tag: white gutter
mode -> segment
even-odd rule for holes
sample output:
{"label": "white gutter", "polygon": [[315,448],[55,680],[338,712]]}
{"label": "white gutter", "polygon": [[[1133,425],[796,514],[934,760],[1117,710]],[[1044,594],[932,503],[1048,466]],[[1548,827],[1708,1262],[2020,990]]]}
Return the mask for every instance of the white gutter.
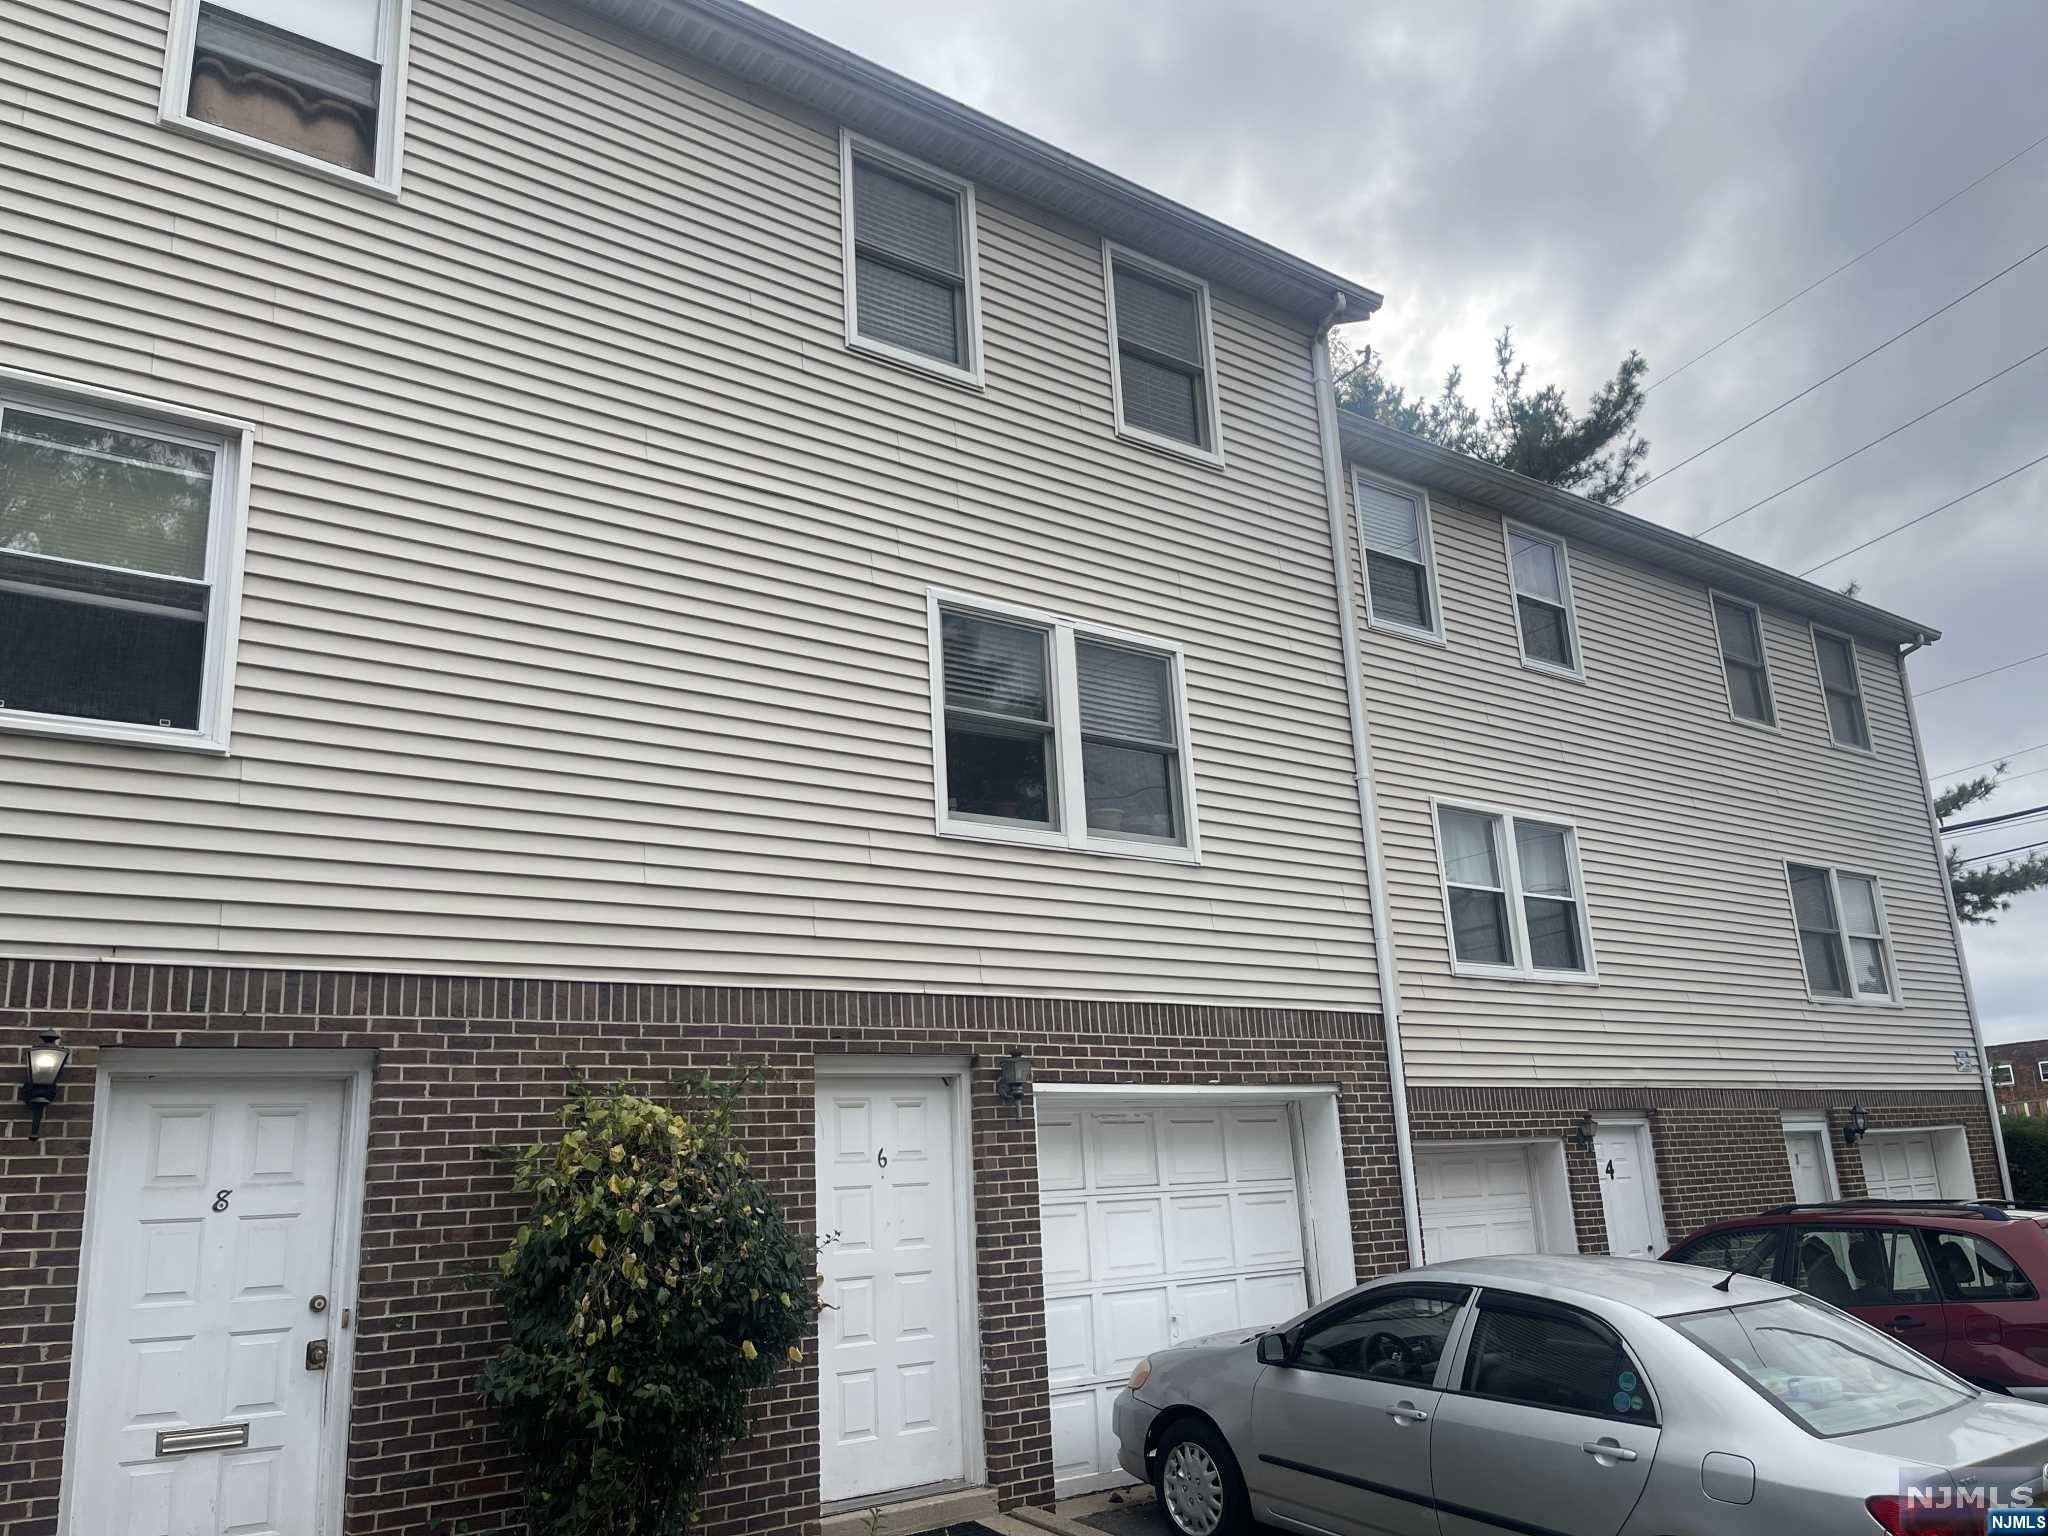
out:
{"label": "white gutter", "polygon": [[1339,292],[1331,309],[1315,329],[1311,349],[1343,664],[1369,902],[1369,919],[1379,991],[1406,1248],[1411,1266],[1424,1261],[1400,1024],[1400,995],[1380,842],[1376,791],[1371,770],[1369,730],[1359,658],[1359,645],[1350,565],[1340,442],[1328,341],[1329,331],[1346,309],[1347,299]]}
{"label": "white gutter", "polygon": [[1930,642],[1924,634],[1899,652],[1897,664],[1917,766],[1921,779],[1933,852],[1949,918],[1979,1072],[1985,1097],[2004,1200],[2013,1200],[2013,1186],[2003,1138],[2000,1113],[1982,1033],[1977,1004],[1942,843],[1915,705],[1905,663],[1909,656]]}

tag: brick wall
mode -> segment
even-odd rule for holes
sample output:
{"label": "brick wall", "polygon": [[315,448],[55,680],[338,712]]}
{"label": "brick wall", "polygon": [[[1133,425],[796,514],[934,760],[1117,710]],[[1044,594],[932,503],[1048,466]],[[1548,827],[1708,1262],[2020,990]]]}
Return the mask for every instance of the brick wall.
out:
{"label": "brick wall", "polygon": [[2048,1083],[2040,1076],[2040,1064],[2048,1059],[2048,1040],[2036,1039],[1986,1046],[1986,1053],[1994,1068],[2002,1065],[2011,1067],[2013,1080],[2010,1086],[1999,1085],[1996,1070],[1993,1075],[1995,1093],[2003,1112],[2037,1116],[2048,1112]]}
{"label": "brick wall", "polygon": [[[0,1536],[50,1536],[54,1533],[97,1053],[108,1048],[344,1048],[376,1051],[345,1524],[349,1536],[488,1536],[520,1530],[518,1473],[498,1444],[475,1383],[499,1336],[499,1320],[473,1279],[509,1241],[519,1210],[497,1149],[544,1134],[570,1074],[647,1082],[759,1060],[772,1075],[746,1106],[753,1161],[799,1229],[815,1222],[813,1061],[824,1051],[980,1051],[971,1086],[975,1235],[988,1475],[1005,1504],[1049,1501],[1051,1474],[1035,1147],[1030,1110],[996,1096],[994,1055],[1030,1050],[1039,1082],[1337,1083],[1358,1273],[1367,1277],[1403,1263],[1386,1079],[1377,1020],[1367,1015],[1036,1000],[271,972],[0,961],[0,1029],[25,1044],[34,1029],[59,1028],[75,1052],[40,1145],[21,1140],[25,1112],[6,1095],[0,1121]],[[721,1536],[811,1528],[817,1515],[816,1348],[757,1401],[754,1423],[707,1497],[705,1529]]]}

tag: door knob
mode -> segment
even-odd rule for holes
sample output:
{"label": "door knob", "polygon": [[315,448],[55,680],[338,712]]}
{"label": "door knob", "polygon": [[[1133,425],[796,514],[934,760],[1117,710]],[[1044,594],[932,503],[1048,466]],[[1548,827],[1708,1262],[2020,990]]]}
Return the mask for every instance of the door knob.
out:
{"label": "door knob", "polygon": [[318,1339],[308,1342],[305,1353],[305,1369],[309,1371],[323,1371],[327,1368],[329,1357],[329,1342],[325,1339]]}

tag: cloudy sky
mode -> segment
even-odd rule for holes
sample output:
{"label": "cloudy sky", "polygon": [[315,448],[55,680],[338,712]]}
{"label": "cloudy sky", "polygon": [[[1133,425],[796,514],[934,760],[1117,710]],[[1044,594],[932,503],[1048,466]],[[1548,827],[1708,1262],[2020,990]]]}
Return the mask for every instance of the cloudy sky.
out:
{"label": "cloudy sky", "polygon": [[[1642,5],[1624,0],[1419,0],[1405,5],[1307,0],[765,0],[775,13],[1112,169],[1381,290],[1387,308],[1350,337],[1379,349],[1393,378],[1426,385],[1459,363],[1483,402],[1494,331],[1513,323],[1534,379],[1559,381],[1580,401],[1633,346],[1660,378],[2048,133],[2048,11],[2036,0],[1932,6],[1909,0]],[[2048,803],[2048,659],[1931,694],[1945,682],[2048,649],[2048,462],[1814,576],[1945,631],[1911,666],[1934,771],[2012,753],[2012,781],[1978,815]],[[1653,391],[1644,419],[1653,470],[1666,469],[2048,242],[2048,144],[2042,144],[1858,264]],[[1630,500],[1630,510],[1691,531],[1736,511],[2048,345],[2048,250],[1869,361]],[[1715,534],[1716,542],[1798,572],[2048,453],[2048,354]],[[2048,1037],[2048,890],[1967,939],[1988,1039]],[[2048,819],[1967,836],[1966,851],[1989,852],[2048,838]]]}

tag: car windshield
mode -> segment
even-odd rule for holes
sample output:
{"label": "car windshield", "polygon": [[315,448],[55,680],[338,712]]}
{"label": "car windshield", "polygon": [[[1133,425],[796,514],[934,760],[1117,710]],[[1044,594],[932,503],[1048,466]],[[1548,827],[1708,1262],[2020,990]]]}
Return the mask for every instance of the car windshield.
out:
{"label": "car windshield", "polygon": [[1668,1318],[1671,1325],[1739,1375],[1816,1436],[1833,1437],[1889,1427],[1940,1412],[1973,1396],[1972,1389],[1917,1353],[1853,1319],[1804,1298],[1785,1299]]}

